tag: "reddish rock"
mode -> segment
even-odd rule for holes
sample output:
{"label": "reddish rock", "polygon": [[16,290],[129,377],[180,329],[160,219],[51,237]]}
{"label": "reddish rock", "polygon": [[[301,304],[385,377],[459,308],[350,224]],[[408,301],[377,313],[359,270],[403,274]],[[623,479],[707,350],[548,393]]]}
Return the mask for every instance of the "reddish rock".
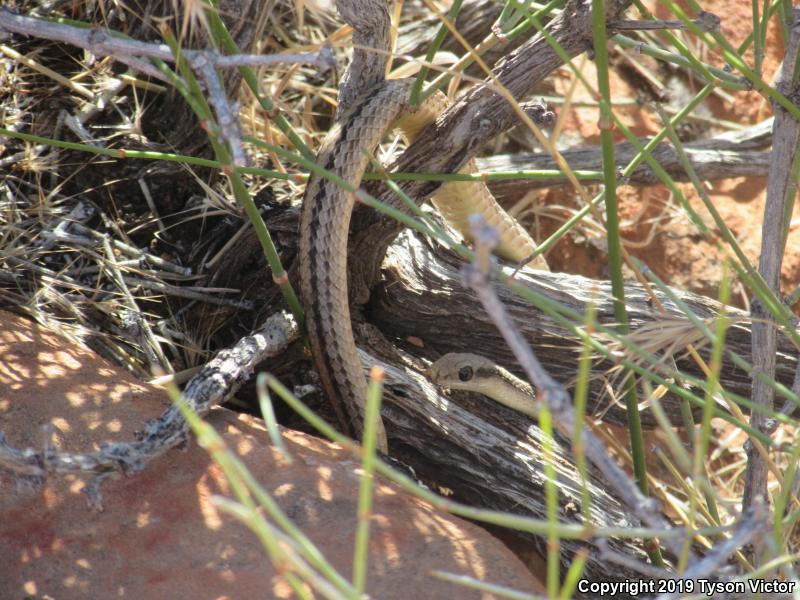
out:
{"label": "reddish rock", "polygon": [[[91,511],[81,490],[85,482],[75,477],[49,480],[40,490],[16,491],[12,478],[3,476],[0,503],[0,595],[4,598],[122,598],[175,599],[291,597],[290,589],[274,569],[253,533],[215,508],[209,499],[230,489],[221,471],[193,441],[186,452],[172,450],[149,465],[142,473],[106,482],[102,487],[104,512]],[[163,394],[102,361],[90,352],[16,316],[1,312],[4,323],[0,337],[0,378],[0,428],[16,447],[41,445],[41,426],[51,422],[56,428],[55,441],[59,450],[92,451],[102,441],[127,441],[146,419],[156,416],[167,406]],[[525,591],[542,590],[520,561],[504,546],[481,528],[436,510],[381,479],[377,483],[371,534],[367,591],[373,598],[466,598],[486,596],[433,579],[428,573],[435,569],[468,575]],[[342,575],[349,579],[356,514],[359,465],[342,448],[296,432],[282,433],[294,463],[286,465],[268,442],[264,428],[258,419],[219,409],[208,419],[292,520],[308,536]]]}

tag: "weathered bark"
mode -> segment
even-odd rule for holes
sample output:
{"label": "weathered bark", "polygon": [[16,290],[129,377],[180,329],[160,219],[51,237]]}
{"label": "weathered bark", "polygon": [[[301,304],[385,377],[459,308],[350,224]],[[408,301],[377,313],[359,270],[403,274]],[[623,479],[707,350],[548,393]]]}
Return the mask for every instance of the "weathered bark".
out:
{"label": "weathered bark", "polygon": [[[460,34],[470,45],[475,46],[480,43],[490,31],[491,26],[502,12],[503,2],[496,0],[465,0],[462,4],[455,22],[456,28]],[[425,55],[433,38],[442,25],[439,17],[424,11],[422,18],[416,18],[401,25],[398,37],[397,52],[400,56],[407,55],[416,56]],[[446,36],[440,48],[442,50],[462,54],[465,50],[454,36]],[[486,64],[492,64],[496,61],[488,57],[484,57]],[[508,50],[507,46],[504,51]]]}
{"label": "weathered bark", "polygon": [[[455,499],[474,506],[546,520],[543,436],[541,429],[528,418],[480,397],[459,397],[456,401],[443,395],[418,371],[425,366],[419,359],[388,342],[376,328],[364,325],[360,330],[364,336],[361,356],[365,366],[380,364],[386,371],[383,418],[389,438],[390,451],[393,457],[412,467],[417,475],[438,490],[451,489]],[[563,523],[581,523],[581,480],[567,445],[562,443],[556,450],[554,464],[559,492],[559,520]],[[597,527],[631,527],[639,524],[602,481],[593,476],[587,484],[591,498],[591,521]],[[586,576],[594,580],[613,580],[637,576],[633,571],[625,571],[603,559],[594,539],[584,541],[562,540],[562,564],[568,566],[576,549],[589,547]],[[640,546],[631,540],[609,539],[609,549],[644,562],[645,556]],[[544,539],[528,534],[518,534],[541,552],[545,552]]]}
{"label": "weathered bark", "polygon": [[[504,2],[496,0],[466,0],[462,5],[455,23],[456,28],[463,38],[474,48],[491,32],[491,27],[501,13]],[[438,17],[427,12],[424,18],[411,20],[400,27],[396,51],[401,56],[425,56],[431,41],[442,24]],[[509,52],[515,49],[525,42],[526,38],[523,34],[509,41],[498,43],[481,56],[485,64],[492,65]],[[452,52],[457,55],[462,55],[467,51],[459,40],[450,35],[445,38],[440,50]],[[470,76],[482,77],[486,74],[478,64],[474,63],[464,71]]]}
{"label": "weathered bark", "polygon": [[[521,375],[507,348],[472,292],[459,284],[460,259],[447,250],[419,239],[415,233],[404,232],[390,248],[382,268],[382,280],[360,318],[356,331],[365,367],[378,363],[388,371],[383,413],[392,456],[411,466],[426,481],[455,491],[455,498],[472,505],[542,518],[545,513],[540,430],[531,419],[478,395],[459,392],[445,397],[421,375],[429,362],[446,352],[468,350],[483,354]],[[499,293],[538,357],[553,376],[568,384],[575,375],[580,349],[579,341],[566,329],[503,287]],[[562,273],[524,272],[517,277],[534,291],[582,313],[589,298],[595,302],[598,322],[613,323],[610,283]],[[673,303],[658,293],[668,312],[664,317],[653,307],[640,284],[629,284],[625,292],[634,336],[644,328],[686,320]],[[597,526],[633,526],[638,525],[605,482],[593,478],[590,484],[593,520]],[[569,450],[563,447],[558,465],[562,522],[580,522],[580,480],[574,467],[560,461],[571,461]],[[581,542],[563,540],[564,561],[581,545],[591,548],[587,575],[595,580],[636,576],[601,557],[594,539]],[[747,357],[751,334],[745,313],[734,308],[727,308],[733,323],[728,333],[726,349]],[[734,366],[728,354],[721,369],[721,383],[725,389],[745,395],[751,383],[748,374]],[[784,339],[779,344],[777,380],[790,385],[797,362],[791,343]],[[715,301],[689,293],[675,291],[700,318],[712,319],[721,307]],[[611,364],[597,360],[590,394],[593,406],[606,408],[602,376]],[[637,543],[616,539],[610,545],[615,550],[640,559],[643,555]],[[678,368],[701,377],[697,366],[680,354],[673,356]],[[668,413],[678,419],[677,397],[668,395],[661,400]],[[621,421],[624,409],[613,405],[606,418]],[[290,210],[280,216],[280,225],[285,228],[297,212]],[[543,540],[529,535],[524,538],[541,548]],[[652,422],[644,412],[644,422]]]}
{"label": "weathered bark", "polygon": [[[410,234],[404,234],[392,248],[383,269],[384,280],[375,291],[367,314],[370,321],[401,345],[411,336],[420,340],[425,348],[417,353],[431,360],[447,352],[474,351],[486,355],[518,375],[522,374],[511,354],[473,294],[458,283],[459,257],[414,242]],[[569,330],[502,286],[499,291],[512,316],[546,368],[557,380],[569,386],[574,377],[581,343]],[[595,302],[598,323],[614,323],[610,283],[569,274],[526,271],[517,278],[533,291],[582,315],[590,298]],[[647,336],[657,336],[661,325],[670,327],[671,337],[676,335],[675,325],[680,325],[680,335],[694,339],[701,355],[708,356],[701,337],[674,303],[661,293],[655,293],[667,312],[661,315],[640,284],[629,282],[626,286],[626,300],[633,337],[640,345],[648,342]],[[726,351],[720,375],[722,388],[748,398],[751,385],[750,374],[734,365],[731,352],[747,359],[751,345],[749,319],[746,313],[733,307],[726,307],[731,324],[726,337]],[[616,363],[598,358],[594,363],[591,397],[594,409],[606,411],[605,420],[625,423],[624,405],[607,406],[610,400],[604,391],[609,380],[608,371]],[[796,350],[787,338],[780,338],[778,345],[776,380],[790,388],[797,362]],[[720,304],[709,298],[675,290],[675,294],[700,318],[709,320],[719,313]],[[681,372],[704,379],[702,371],[685,352],[683,343],[673,359]],[[664,408],[676,424],[681,424],[680,411],[675,397],[669,395],[663,400]],[[645,424],[655,424],[648,410],[641,415]],[[661,363],[665,368],[670,364],[662,359]]]}

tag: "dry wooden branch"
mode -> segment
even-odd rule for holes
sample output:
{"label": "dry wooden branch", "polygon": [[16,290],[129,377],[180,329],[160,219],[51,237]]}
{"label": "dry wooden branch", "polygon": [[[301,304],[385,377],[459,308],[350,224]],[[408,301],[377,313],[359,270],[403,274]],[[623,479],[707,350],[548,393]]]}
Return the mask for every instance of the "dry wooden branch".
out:
{"label": "dry wooden branch", "polygon": [[[0,7],[0,36],[12,33],[65,43],[85,49],[96,56],[112,56],[117,60],[162,81],[168,81],[160,71],[148,63],[147,59],[156,59],[174,63],[175,57],[168,45],[143,42],[112,35],[100,28],[81,28],[16,14],[4,7]],[[222,56],[214,52],[182,49],[183,56],[191,62],[198,60],[210,63],[216,68],[226,68],[231,69],[246,65],[266,65],[294,63],[315,65],[324,71],[336,66],[330,48],[324,46],[322,51],[315,53],[291,54]]]}
{"label": "dry wooden branch", "polygon": [[[442,395],[421,373],[424,363],[387,341],[377,329],[367,326],[361,328],[366,350],[360,354],[365,366],[379,364],[386,372],[383,418],[387,428],[392,455],[414,468],[424,481],[432,482],[441,489],[457,490],[456,498],[469,504],[545,519],[543,461],[541,431],[527,419],[482,399],[475,404],[456,402]],[[572,523],[580,522],[581,480],[566,450],[557,448],[556,470],[559,484],[562,522]],[[592,499],[591,513],[593,523],[599,527],[634,527],[640,525],[598,479],[587,482]],[[601,559],[597,547],[588,557],[587,575],[592,578],[620,578]],[[629,540],[613,539],[608,542],[614,550],[641,561],[645,555],[638,545]],[[562,540],[563,560],[568,564],[574,552],[587,544],[573,540]],[[543,540],[534,536],[523,536],[542,551]],[[635,576],[635,570],[626,570],[627,576]],[[590,549],[595,543],[591,540],[586,541]]]}
{"label": "dry wooden branch", "polygon": [[[684,150],[701,179],[716,179],[745,176],[766,176],[769,168],[771,152],[764,150],[771,145],[772,118],[740,131],[726,133],[713,138],[687,143]],[[477,159],[478,169],[482,172],[509,172],[527,170],[554,170],[558,168],[553,158],[545,153],[521,153],[510,155],[498,155]],[[561,178],[548,180],[507,180],[490,182],[489,186],[495,196],[503,198],[516,198],[532,189],[566,184],[565,180]],[[599,146],[561,151],[562,155],[573,170],[599,170],[601,163]],[[654,158],[676,181],[687,181],[688,177],[673,146],[666,143],[658,146],[652,153]],[[642,163],[625,182],[645,186],[661,181],[647,164]],[[625,167],[637,153],[632,144],[625,142],[614,145],[614,155],[619,167]],[[647,144],[648,138],[641,138],[642,145]]]}
{"label": "dry wooden branch", "polygon": [[[780,274],[790,213],[787,209],[787,202],[793,201],[795,190],[790,190],[792,171],[800,139],[800,123],[778,104],[773,102],[774,114],[773,145],[762,228],[762,243],[758,271],[769,288],[780,296]],[[774,319],[757,299],[753,304],[753,339],[752,352],[754,371],[751,401],[772,410],[774,391],[759,375],[769,379],[774,376],[776,363],[777,326]],[[800,43],[800,8],[794,8],[787,17],[790,34],[780,75],[779,90],[797,103],[800,87],[793,79]],[[747,509],[758,497],[767,502],[767,479],[768,469],[765,458],[752,442],[748,449],[748,465],[745,476],[745,487],[742,506]],[[763,415],[754,413],[750,422],[756,430],[772,433],[776,425]]]}
{"label": "dry wooden branch", "polygon": [[[392,454],[415,469],[426,480],[457,491],[457,499],[469,504],[543,517],[542,475],[531,452],[536,446],[529,418],[477,395],[464,392],[452,392],[449,398],[438,393],[421,374],[430,362],[445,353],[475,348],[521,376],[521,370],[492,323],[480,307],[475,294],[458,284],[458,273],[463,261],[454,255],[405,231],[390,249],[382,272],[383,277],[363,315],[367,322],[358,328],[365,369],[376,362],[387,370],[387,390],[383,413]],[[579,342],[569,331],[501,286],[497,292],[524,336],[535,350],[544,367],[560,382],[569,384],[574,376],[580,350]],[[594,299],[599,323],[614,323],[610,284],[573,275],[526,272],[519,277],[530,289],[582,313],[590,297]],[[630,284],[627,299],[633,330],[686,320],[677,307],[662,294],[657,294],[668,310],[665,317],[656,312],[640,285]],[[603,492],[595,497],[596,518],[607,524],[635,523],[617,498]],[[751,343],[746,314],[730,307],[728,313],[733,322],[727,340],[727,349],[746,356]],[[563,492],[562,517],[568,522],[574,517],[579,479],[573,470],[571,477],[559,470],[559,483]],[[720,371],[723,388],[746,394],[751,385],[748,374],[736,368],[727,356]],[[791,344],[782,338],[779,349],[777,378],[784,383],[791,383],[797,363]],[[676,292],[701,318],[712,319],[720,306],[714,301],[689,293]],[[618,570],[592,551],[590,561],[590,577],[616,577]],[[590,393],[596,408],[603,397],[603,373],[611,364],[597,361]],[[642,558],[641,549],[618,539],[616,549],[629,557]],[[673,356],[681,370],[700,375],[700,370],[686,356]],[[674,397],[666,396],[661,403],[678,419],[680,410]],[[608,418],[624,420],[623,407],[611,407]],[[571,542],[565,542],[566,557],[577,547]]]}
{"label": "dry wooden branch", "polygon": [[[493,71],[493,76],[482,85],[475,86],[437,120],[433,127],[427,128],[395,163],[391,169],[406,172],[455,172],[470,158],[474,156],[483,143],[516,124],[518,117],[514,109],[503,96],[497,93],[493,81],[498,81],[518,100],[522,100],[548,75],[562,64],[562,60],[544,36],[538,33],[505,57]],[[350,289],[356,299],[368,298],[368,291],[377,280],[380,265],[387,248],[400,229],[396,222],[376,218],[371,212],[357,210],[352,221],[356,239],[351,240]],[[590,4],[577,0],[570,0],[563,8],[561,14],[547,25],[546,29],[567,55],[573,58],[592,47],[592,25]],[[405,182],[401,187],[411,197],[420,201],[433,193],[439,184],[428,182]],[[607,20],[618,20],[629,5],[629,0],[611,0],[605,4]],[[390,193],[382,193],[380,199],[403,210],[408,210]]]}
{"label": "dry wooden branch", "polygon": [[[388,336],[410,351],[409,339],[419,339],[425,348],[415,351],[431,361],[448,352],[463,352],[465,348],[480,348],[481,352],[516,374],[524,376],[488,318],[478,309],[474,295],[457,284],[461,260],[454,255],[422,245],[410,234],[404,233],[392,247],[383,270],[384,281],[376,290],[366,312],[369,320]],[[499,289],[499,295],[527,340],[536,349],[545,369],[561,383],[571,386],[580,350],[580,341],[567,329],[507,289]],[[518,279],[531,290],[580,314],[584,314],[588,300],[594,300],[598,322],[608,324],[614,323],[610,283],[569,274],[523,272]],[[656,335],[661,328],[681,326],[686,336],[703,345],[692,332],[694,328],[675,304],[660,292],[655,293],[668,311],[663,316],[653,307],[649,296],[639,284],[629,283],[626,287],[626,298],[633,337],[640,331]],[[727,311],[732,323],[726,339],[726,353],[720,376],[723,389],[748,398],[751,387],[750,374],[734,365],[730,353],[748,357],[751,342],[748,316],[742,311],[728,306]],[[615,362],[598,359],[594,364],[590,392],[592,410],[606,414],[608,420],[625,423],[624,406],[611,403],[606,391]],[[777,353],[776,381],[791,387],[797,362],[796,350],[787,338],[779,338]],[[718,314],[719,304],[713,300],[687,292],[673,291],[700,318],[710,320]],[[703,379],[702,370],[682,351],[674,357],[678,370]],[[663,406],[674,422],[680,423],[680,410],[675,398],[667,395]],[[644,424],[654,426],[654,420],[646,410],[642,416]]]}

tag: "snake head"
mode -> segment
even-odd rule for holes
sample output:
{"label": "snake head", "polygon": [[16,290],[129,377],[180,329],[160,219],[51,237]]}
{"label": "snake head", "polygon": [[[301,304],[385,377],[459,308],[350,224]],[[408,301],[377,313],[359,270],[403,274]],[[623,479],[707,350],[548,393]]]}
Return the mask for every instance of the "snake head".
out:
{"label": "snake head", "polygon": [[521,380],[489,359],[481,356],[469,353],[451,353],[443,356],[435,362],[426,370],[426,374],[431,381],[438,386],[452,390],[463,390],[480,393],[506,406],[535,418],[538,416],[538,404],[533,390],[529,384]]}
{"label": "snake head", "polygon": [[497,366],[487,358],[472,353],[450,353],[443,356],[429,366],[426,372],[427,377],[434,383],[444,388],[475,391],[480,391],[481,382],[497,374]]}

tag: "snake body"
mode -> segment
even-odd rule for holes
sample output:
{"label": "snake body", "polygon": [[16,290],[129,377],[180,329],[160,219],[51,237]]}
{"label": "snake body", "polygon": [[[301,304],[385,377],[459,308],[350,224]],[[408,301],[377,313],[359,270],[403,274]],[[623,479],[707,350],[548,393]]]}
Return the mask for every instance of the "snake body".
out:
{"label": "snake body", "polygon": [[[362,429],[367,387],[363,369],[355,344],[348,299],[347,250],[350,219],[355,200],[354,195],[327,178],[315,173],[309,179],[304,197],[299,238],[300,283],[311,349],[322,384],[337,413],[340,423],[357,435]],[[342,179],[353,188],[359,187],[370,156],[387,130],[403,115],[400,126],[410,141],[425,127],[429,126],[446,105],[446,99],[442,93],[433,94],[419,107],[412,108],[408,101],[413,79],[379,81],[357,99],[328,134],[317,157],[317,164]],[[504,257],[517,261],[533,252],[537,247],[524,229],[499,206],[482,183],[458,183],[444,185],[433,200],[454,226],[467,236],[466,216],[477,211],[500,230],[501,236],[514,251]],[[340,11],[360,36],[365,29],[388,26],[388,14],[385,6],[372,0],[338,4]],[[381,425],[378,432],[378,445],[384,452],[388,449],[385,431]],[[540,256],[530,263],[536,268],[547,268]],[[355,22],[367,13],[374,14],[375,21]],[[357,74],[352,69],[348,73],[352,80]],[[352,90],[347,90],[348,101]]]}
{"label": "snake body", "polygon": [[[497,202],[484,182],[477,181],[444,183],[431,198],[431,202],[452,228],[456,229],[467,241],[472,241],[471,228],[469,222],[469,216],[476,213],[481,214],[486,222],[500,233],[499,243],[494,252],[503,259],[516,263],[527,261],[526,265],[532,269],[550,271],[546,261],[541,254],[531,258],[538,246],[523,225],[504,210]],[[442,92],[436,92],[429,97],[414,113],[403,119],[399,126],[408,142],[413,142],[421,131],[432,124],[438,116],[450,107],[450,101]],[[464,174],[473,174],[478,172],[476,160],[470,158],[458,172]]]}
{"label": "snake body", "polygon": [[[304,198],[300,229],[300,284],[312,353],[323,385],[338,414],[341,423],[350,422],[353,432],[361,432],[367,385],[355,343],[349,307],[347,276],[347,245],[350,220],[355,198],[329,179],[315,174],[309,180]],[[368,159],[389,126],[408,106],[406,101],[412,80],[385,81],[367,94],[329,133],[317,158],[317,163],[355,188],[360,184]],[[381,426],[379,433],[379,447],[387,448],[385,432]]]}

